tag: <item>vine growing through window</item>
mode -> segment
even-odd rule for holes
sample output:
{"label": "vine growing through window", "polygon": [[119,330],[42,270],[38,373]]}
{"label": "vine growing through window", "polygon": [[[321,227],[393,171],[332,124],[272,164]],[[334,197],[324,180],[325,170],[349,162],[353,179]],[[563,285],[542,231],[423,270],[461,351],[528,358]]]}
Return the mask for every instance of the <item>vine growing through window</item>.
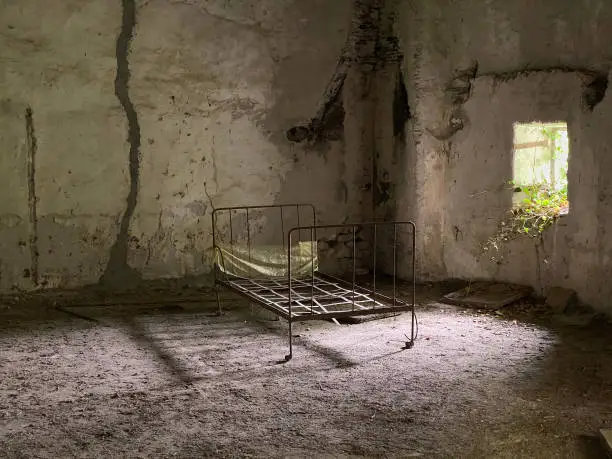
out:
{"label": "vine growing through window", "polygon": [[[551,170],[547,180],[541,180],[527,184],[520,184],[513,180],[508,183],[523,198],[515,204],[504,220],[500,222],[497,232],[487,240],[483,248],[490,256],[490,261],[501,261],[500,250],[503,244],[519,237],[541,238],[544,231],[548,228],[562,215],[569,211],[567,170],[568,148],[567,141],[563,142],[561,129],[541,125],[540,133],[547,141],[548,146],[547,151],[550,156]],[[532,173],[532,177],[537,177],[535,169]],[[565,127],[565,135],[567,140],[567,131]],[[534,167],[536,162],[534,154]]]}

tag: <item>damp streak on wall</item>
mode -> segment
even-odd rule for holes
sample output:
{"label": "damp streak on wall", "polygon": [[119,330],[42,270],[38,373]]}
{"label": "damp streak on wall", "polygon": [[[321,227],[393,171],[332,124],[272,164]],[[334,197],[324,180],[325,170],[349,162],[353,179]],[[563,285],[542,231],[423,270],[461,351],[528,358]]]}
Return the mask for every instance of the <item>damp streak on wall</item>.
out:
{"label": "damp streak on wall", "polygon": [[115,93],[125,113],[128,122],[129,162],[129,191],[126,201],[126,208],[120,222],[119,231],[112,247],[105,271],[100,281],[104,284],[111,286],[130,284],[140,277],[128,264],[128,243],[130,223],[138,202],[138,196],[140,169],[140,154],[141,134],[138,115],[129,94],[130,75],[129,62],[130,45],[133,37],[137,19],[136,0],[122,0],[122,23],[116,46],[117,70],[115,81]]}
{"label": "damp streak on wall", "polygon": [[[359,127],[360,118],[349,103],[322,121],[332,128],[315,144],[294,145],[285,138],[288,130],[315,117],[347,42],[352,14],[352,1],[310,0],[292,3],[264,0],[252,6],[248,2],[157,0],[118,0],[109,3],[71,2],[42,7],[36,0],[24,0],[3,5],[0,21],[3,72],[0,76],[1,163],[7,172],[0,184],[3,190],[0,206],[0,292],[37,288],[70,288],[93,284],[110,289],[130,286],[142,280],[171,279],[204,279],[210,270],[210,214],[214,206],[299,200],[315,203],[323,220],[345,213],[359,214],[361,190],[352,187],[364,177],[358,163],[345,154],[344,122]],[[333,90],[338,108],[358,90],[354,79]],[[318,187],[308,186],[316,176]]]}
{"label": "damp streak on wall", "polygon": [[38,237],[37,197],[36,194],[36,167],[37,139],[34,125],[33,112],[32,108],[28,106],[25,112],[26,134],[27,164],[29,221],[30,229],[29,239],[30,257],[30,267],[29,274],[34,285],[37,286],[39,281],[39,260]]}

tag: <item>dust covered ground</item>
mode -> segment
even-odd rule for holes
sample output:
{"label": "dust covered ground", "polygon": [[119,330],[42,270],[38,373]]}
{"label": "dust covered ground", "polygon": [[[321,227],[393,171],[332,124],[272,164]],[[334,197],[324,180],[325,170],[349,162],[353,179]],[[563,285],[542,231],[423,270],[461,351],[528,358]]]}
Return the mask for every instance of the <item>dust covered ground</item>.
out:
{"label": "dust covered ground", "polygon": [[328,321],[296,324],[294,359],[285,365],[276,363],[287,353],[287,324],[224,293],[224,315],[216,317],[211,293],[183,292],[180,296],[153,292],[94,301],[57,296],[53,301],[16,300],[0,305],[0,457],[302,457],[603,458],[605,454],[596,432],[612,422],[612,329],[600,318],[571,325],[533,305],[512,306],[495,315],[436,303],[438,289],[420,287],[418,312],[420,337],[412,350],[401,350],[410,322],[409,314],[353,325],[337,325]]}

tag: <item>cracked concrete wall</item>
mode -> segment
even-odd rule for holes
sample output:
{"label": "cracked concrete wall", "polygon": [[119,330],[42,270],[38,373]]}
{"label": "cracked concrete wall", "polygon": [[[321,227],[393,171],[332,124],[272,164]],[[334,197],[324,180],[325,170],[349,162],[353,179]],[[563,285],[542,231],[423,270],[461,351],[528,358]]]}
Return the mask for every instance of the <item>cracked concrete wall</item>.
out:
{"label": "cracked concrete wall", "polygon": [[[311,145],[293,145],[284,137],[287,129],[312,116],[333,72],[351,24],[351,0],[224,1],[220,0],[64,0],[43,7],[35,0],[7,0],[0,7],[0,46],[4,51],[0,59],[0,160],[2,167],[0,217],[0,290],[81,286],[100,282],[115,288],[136,280],[198,276],[210,272],[211,220],[212,206],[297,201],[314,202],[323,221],[338,221],[341,216],[361,215],[361,164],[346,154],[343,135]],[[353,95],[360,83],[348,81],[344,89],[346,130],[359,129],[361,113]]]}
{"label": "cracked concrete wall", "polygon": [[[605,232],[612,222],[608,209],[612,188],[607,177],[612,175],[608,150],[612,140],[610,128],[612,96],[605,91],[612,57],[612,45],[605,38],[612,24],[612,6],[606,0],[548,0],[539,2],[491,0],[469,0],[458,2],[447,0],[405,0],[399,5],[396,27],[402,46],[409,103],[413,115],[407,127],[407,165],[405,177],[395,185],[403,189],[393,198],[397,213],[414,218],[419,226],[419,273],[424,280],[449,277],[494,279],[528,284],[544,295],[550,286],[559,285],[575,289],[582,300],[601,310],[612,312],[609,300],[612,291],[608,280],[612,235]],[[511,206],[511,193],[503,184],[512,178],[512,122],[568,120],[570,135],[569,195],[571,212],[545,233],[542,245],[525,238],[507,244],[502,264],[491,263],[481,248]]]}

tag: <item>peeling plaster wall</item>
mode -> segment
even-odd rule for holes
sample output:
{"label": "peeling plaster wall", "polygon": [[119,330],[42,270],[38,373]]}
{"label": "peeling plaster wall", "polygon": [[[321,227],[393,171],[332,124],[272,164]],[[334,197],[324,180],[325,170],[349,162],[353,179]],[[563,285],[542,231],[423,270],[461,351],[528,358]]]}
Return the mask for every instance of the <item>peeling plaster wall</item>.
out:
{"label": "peeling plaster wall", "polygon": [[[43,6],[35,0],[7,0],[0,6],[0,160],[2,173],[0,207],[0,291],[41,287],[74,287],[101,282],[112,288],[138,280],[202,275],[210,271],[211,213],[213,206],[311,200],[317,207],[322,221],[338,221],[343,216],[360,215],[363,174],[360,163],[346,155],[343,137],[308,146],[290,144],[284,135],[287,129],[312,116],[336,65],[351,22],[350,0],[251,0],[120,0],[112,1],[64,0]],[[345,121],[348,130],[358,130],[361,123],[359,80],[355,77],[344,85]]]}
{"label": "peeling plaster wall", "polygon": [[[612,312],[609,276],[612,244],[612,215],[609,208],[612,204],[612,167],[610,163],[612,93],[605,92],[612,55],[612,44],[604,39],[612,24],[612,6],[606,0],[549,0],[540,2],[489,0],[455,2],[448,0],[405,0],[400,5],[396,28],[401,40],[409,102],[413,115],[407,127],[407,165],[405,177],[396,184],[402,188],[394,197],[396,213],[414,218],[419,226],[419,274],[424,279],[440,279],[448,277],[496,279],[531,285],[544,295],[550,286],[559,285],[575,289],[582,300],[603,311]],[[512,178],[512,123],[536,121],[567,120],[570,133],[569,193],[571,212],[547,232],[541,245],[527,239],[515,240],[504,248],[505,260],[500,264],[490,262],[482,247],[511,206],[511,193],[503,184]]]}

